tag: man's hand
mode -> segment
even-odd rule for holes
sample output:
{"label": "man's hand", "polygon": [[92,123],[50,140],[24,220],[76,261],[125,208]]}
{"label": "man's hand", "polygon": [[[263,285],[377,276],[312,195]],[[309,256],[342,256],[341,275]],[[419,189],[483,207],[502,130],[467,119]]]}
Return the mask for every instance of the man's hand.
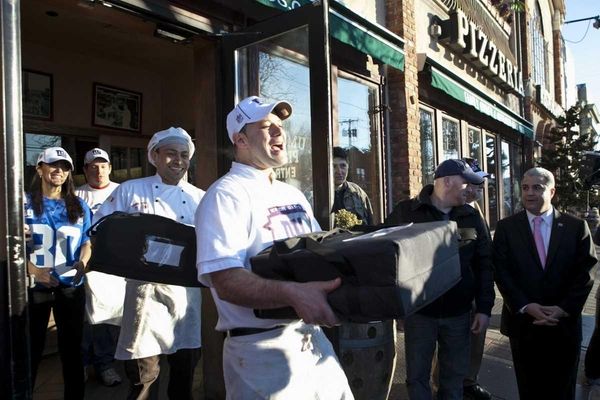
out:
{"label": "man's hand", "polygon": [[291,283],[286,289],[290,303],[298,315],[305,323],[325,326],[330,327],[340,323],[327,301],[327,294],[338,288],[341,283],[341,279],[337,278],[329,281],[298,283]]}
{"label": "man's hand", "polygon": [[81,280],[82,279],[85,272],[86,266],[84,262],[80,260],[81,261],[76,261],[71,267],[77,270],[76,274],[73,279],[73,284],[78,284]]}
{"label": "man's hand", "polygon": [[530,303],[525,307],[525,312],[534,318],[533,324],[537,325],[554,326],[558,324],[558,319],[548,307],[539,305],[538,303]]}
{"label": "man's hand", "polygon": [[487,328],[489,324],[489,318],[486,314],[480,313],[476,313],[473,318],[473,321],[471,327],[471,332],[474,334],[478,334],[484,332]]}
{"label": "man's hand", "polygon": [[39,268],[33,265],[29,260],[27,264],[28,266],[28,271],[29,275],[33,275],[36,283],[40,283],[43,286],[47,288],[57,287],[59,284],[59,280],[50,273],[51,269],[49,268]]}
{"label": "man's hand", "polygon": [[548,317],[553,318],[558,320],[559,319],[564,318],[570,316],[563,309],[558,306],[541,306],[542,310]]}

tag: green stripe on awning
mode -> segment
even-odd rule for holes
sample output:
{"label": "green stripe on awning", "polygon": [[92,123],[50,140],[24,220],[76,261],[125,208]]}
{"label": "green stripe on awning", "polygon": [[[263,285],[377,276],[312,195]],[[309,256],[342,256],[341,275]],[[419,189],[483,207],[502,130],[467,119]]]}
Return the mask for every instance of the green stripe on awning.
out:
{"label": "green stripe on awning", "polygon": [[[404,71],[404,54],[402,48],[377,34],[373,29],[369,29],[370,22],[365,20],[361,22],[352,19],[330,8],[329,29],[330,36],[343,43],[348,45],[361,52],[370,55],[374,58],[382,62],[400,70]],[[254,0],[258,3],[285,11],[314,3],[310,0]],[[386,31],[389,36],[394,34]],[[346,14],[353,14],[350,10]],[[341,4],[336,7],[343,7]]]}
{"label": "green stripe on awning", "polygon": [[455,99],[473,107],[480,112],[487,115],[517,131],[528,138],[533,139],[534,135],[532,125],[507,109],[503,111],[498,104],[494,104],[474,92],[476,91],[470,89],[433,67],[431,67],[432,86],[443,91]]}
{"label": "green stripe on awning", "polygon": [[402,71],[404,70],[404,54],[402,49],[382,38],[375,33],[331,9],[329,24],[330,35],[341,42],[350,46],[381,61]]}

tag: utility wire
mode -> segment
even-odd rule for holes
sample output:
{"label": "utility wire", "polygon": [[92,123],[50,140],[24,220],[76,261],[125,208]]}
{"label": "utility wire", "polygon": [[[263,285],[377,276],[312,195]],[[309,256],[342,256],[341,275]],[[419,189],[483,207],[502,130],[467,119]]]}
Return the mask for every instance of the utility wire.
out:
{"label": "utility wire", "polygon": [[586,37],[588,33],[591,22],[591,20],[589,20],[588,23],[586,30],[583,36],[580,40],[576,41],[572,41],[565,39],[561,32],[561,35],[564,41],[569,43],[576,44],[577,44],[583,41]]}

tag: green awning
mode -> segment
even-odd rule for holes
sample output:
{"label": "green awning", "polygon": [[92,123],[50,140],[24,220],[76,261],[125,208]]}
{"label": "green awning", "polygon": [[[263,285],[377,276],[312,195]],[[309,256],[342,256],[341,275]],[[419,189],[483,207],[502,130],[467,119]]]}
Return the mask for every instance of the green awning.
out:
{"label": "green awning", "polygon": [[[330,36],[341,42],[350,46],[363,53],[370,55],[374,58],[399,70],[404,71],[404,61],[403,42],[401,38],[388,30],[373,23],[359,16],[338,3],[334,5],[341,10],[338,11],[330,7],[329,18],[329,26]],[[288,11],[299,6],[303,6],[312,4],[312,0],[294,0],[293,2],[286,0],[282,2],[288,4],[298,4],[294,7],[290,6],[281,6],[281,1],[265,0],[254,0],[259,3],[277,9]]]}
{"label": "green awning", "polygon": [[432,86],[443,91],[455,99],[473,107],[480,112],[504,124],[517,131],[528,138],[533,139],[534,135],[532,124],[507,108],[500,104],[484,98],[484,97],[476,92],[479,92],[466,83],[462,83],[432,66],[431,70]]}

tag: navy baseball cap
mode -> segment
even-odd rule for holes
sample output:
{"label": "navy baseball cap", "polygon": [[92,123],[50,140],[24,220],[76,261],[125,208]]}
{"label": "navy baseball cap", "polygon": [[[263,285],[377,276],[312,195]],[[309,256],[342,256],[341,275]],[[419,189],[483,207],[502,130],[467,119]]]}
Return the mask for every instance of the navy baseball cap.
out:
{"label": "navy baseball cap", "polygon": [[484,181],[483,177],[474,172],[468,164],[464,160],[456,159],[450,159],[446,160],[439,164],[435,171],[434,178],[435,179],[448,176],[459,175],[461,176],[469,183],[478,185],[483,183]]}

